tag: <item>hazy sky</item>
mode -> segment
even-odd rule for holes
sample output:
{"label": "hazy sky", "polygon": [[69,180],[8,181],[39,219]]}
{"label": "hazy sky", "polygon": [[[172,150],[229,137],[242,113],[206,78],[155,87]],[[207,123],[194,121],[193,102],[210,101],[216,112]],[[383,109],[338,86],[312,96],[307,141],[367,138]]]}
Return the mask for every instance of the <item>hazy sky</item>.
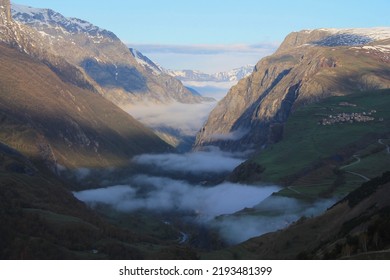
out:
{"label": "hazy sky", "polygon": [[[197,65],[201,66],[208,62],[211,71],[218,68],[247,64],[255,64],[260,57],[271,53],[287,34],[293,31],[326,27],[342,28],[359,27],[390,26],[390,18],[388,14],[390,7],[390,1],[386,0],[359,1],[353,0],[332,0],[320,1],[304,0],[300,1],[282,0],[277,1],[273,0],[194,0],[190,1],[166,0],[112,0],[108,1],[88,0],[70,0],[64,1],[42,0],[19,0],[15,3],[37,7],[53,9],[69,17],[77,17],[114,32],[125,42],[136,47],[164,66],[170,68],[192,68]],[[210,54],[209,49],[215,51]]]}

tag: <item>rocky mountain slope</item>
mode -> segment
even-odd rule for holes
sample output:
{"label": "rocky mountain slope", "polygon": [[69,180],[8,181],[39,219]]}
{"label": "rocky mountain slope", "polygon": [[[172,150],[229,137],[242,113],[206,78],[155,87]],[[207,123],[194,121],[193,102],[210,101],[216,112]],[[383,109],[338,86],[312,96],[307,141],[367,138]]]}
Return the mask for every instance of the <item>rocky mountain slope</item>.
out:
{"label": "rocky mountain slope", "polygon": [[140,64],[127,47],[112,32],[102,29],[82,20],[74,18],[67,18],[54,11],[46,9],[38,9],[17,5],[12,5],[12,14],[15,21],[29,26],[40,33],[42,44],[53,53],[64,58],[71,63],[81,68],[95,83],[101,90],[105,97],[119,105],[148,101],[160,103],[180,102],[185,103],[198,103],[205,100],[201,97],[193,94],[183,86],[180,82],[168,75],[151,71],[144,64]]}
{"label": "rocky mountain slope", "polygon": [[248,76],[253,72],[254,66],[249,65],[238,68],[236,68],[230,71],[214,73],[215,74],[208,74],[200,71],[190,70],[178,70],[180,71],[175,70],[161,69],[166,73],[184,82],[186,81],[201,82],[236,82]]}
{"label": "rocky mountain slope", "polygon": [[239,82],[218,105],[211,113],[207,122],[198,135],[195,147],[199,148],[209,145],[216,145],[227,150],[236,150],[259,149],[264,145],[279,141],[283,134],[283,125],[294,109],[306,104],[312,103],[329,96],[349,94],[354,91],[390,88],[390,28],[375,28],[373,29],[360,29],[344,30],[330,29],[306,30],[288,35],[276,53],[261,60],[256,66],[253,74]]}
{"label": "rocky mountain slope", "polygon": [[130,116],[98,94],[63,81],[47,66],[30,58],[7,46],[1,45],[0,50],[1,71],[0,87],[1,141],[13,147],[26,155],[47,161],[53,169],[59,164],[68,168],[116,166],[125,165],[130,157],[136,154],[147,152],[165,150],[166,146],[152,132]]}
{"label": "rocky mountain slope", "polygon": [[84,75],[83,70],[50,52],[51,48],[45,49],[45,45],[40,34],[30,28],[14,22],[11,18],[9,1],[2,1],[0,33],[1,49],[0,106],[2,118],[1,135],[2,142],[18,150],[23,154],[49,162],[53,170],[57,163],[69,168],[87,167],[119,166],[127,163],[129,157],[140,153],[166,150],[167,146],[150,130],[101,96],[94,82]]}

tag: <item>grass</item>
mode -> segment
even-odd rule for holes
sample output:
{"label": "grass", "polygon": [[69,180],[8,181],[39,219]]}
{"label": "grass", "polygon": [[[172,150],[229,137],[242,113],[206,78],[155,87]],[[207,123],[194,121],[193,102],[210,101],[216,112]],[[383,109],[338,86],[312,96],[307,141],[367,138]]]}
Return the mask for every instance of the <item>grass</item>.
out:
{"label": "grass", "polygon": [[384,150],[381,151],[364,157],[363,157],[359,163],[355,165],[346,168],[345,170],[354,172],[365,175],[369,178],[373,178],[377,176],[378,172],[383,171],[385,171],[390,168],[390,154],[389,154]]}
{"label": "grass", "polygon": [[[261,177],[263,181],[292,185],[296,191],[310,196],[317,196],[329,189],[341,175],[334,172],[343,165],[357,161],[351,156],[357,154],[362,156],[361,162],[344,170],[361,173],[370,178],[380,175],[390,167],[390,157],[385,150],[385,146],[378,143],[378,139],[385,138],[384,143],[390,142],[387,138],[390,134],[390,90],[377,90],[379,91],[360,92],[346,96],[331,97],[315,104],[300,108],[292,114],[285,126],[284,140],[269,147],[253,159],[257,163],[266,168]],[[325,126],[317,124],[320,120],[331,114],[371,111],[372,109],[378,111],[374,114],[375,120],[367,123],[337,124]],[[348,174],[344,174],[345,182],[339,182],[337,188],[331,192],[338,195],[345,194],[362,182],[361,178]],[[296,192],[286,189],[281,191],[281,194],[289,196],[297,196]],[[341,101],[356,104],[356,107],[340,106]]]}
{"label": "grass", "polygon": [[38,215],[38,216],[54,226],[72,226],[76,225],[83,226],[92,230],[97,230],[99,229],[95,226],[82,220],[82,219],[73,216],[60,214],[50,211],[39,209],[26,208],[22,210],[26,212],[26,213]]}

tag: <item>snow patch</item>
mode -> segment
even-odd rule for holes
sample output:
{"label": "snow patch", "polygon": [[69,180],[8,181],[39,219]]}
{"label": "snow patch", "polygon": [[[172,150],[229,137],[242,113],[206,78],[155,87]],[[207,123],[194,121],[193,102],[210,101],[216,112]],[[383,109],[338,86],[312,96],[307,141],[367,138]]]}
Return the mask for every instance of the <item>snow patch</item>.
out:
{"label": "snow patch", "polygon": [[157,76],[162,74],[163,73],[163,69],[158,65],[152,61],[147,57],[137,50],[133,48],[130,48],[130,51],[133,56],[139,64],[145,68],[145,69],[150,71],[155,75]]}
{"label": "snow patch", "polygon": [[360,28],[342,29],[330,28],[318,29],[320,30],[329,32],[333,34],[350,34],[369,37],[371,39],[375,41],[378,40],[390,39],[390,27],[376,27],[374,28]]}
{"label": "snow patch", "polygon": [[[74,18],[69,18],[65,17],[59,13],[49,9],[42,9],[25,6],[16,4],[12,4],[11,8],[11,12],[14,19],[25,24],[30,25],[42,25],[46,28],[52,28],[56,30],[60,30],[66,33],[85,33],[90,35],[94,38],[103,39],[104,37],[102,34],[112,37],[116,36],[110,32],[100,28],[86,21],[80,19]],[[97,44],[101,42],[96,41]]]}

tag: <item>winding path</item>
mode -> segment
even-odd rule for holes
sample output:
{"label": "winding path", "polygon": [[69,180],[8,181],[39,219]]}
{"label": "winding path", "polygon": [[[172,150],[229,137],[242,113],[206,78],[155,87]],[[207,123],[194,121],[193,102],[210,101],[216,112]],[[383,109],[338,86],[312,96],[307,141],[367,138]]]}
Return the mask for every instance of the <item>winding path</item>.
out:
{"label": "winding path", "polygon": [[[351,164],[345,165],[339,168],[341,170],[355,165],[360,163],[361,162],[361,158],[357,155],[353,155],[353,159],[354,158],[357,160]],[[366,181],[370,181],[371,179],[366,176],[359,173],[354,172],[350,171],[345,171],[345,172],[359,177]]]}
{"label": "winding path", "polygon": [[[356,160],[356,161],[350,164],[340,167],[340,170],[344,169],[351,166],[355,165],[361,162],[361,160],[359,156],[357,155],[353,155],[353,159],[354,157]],[[358,173],[350,171],[345,171],[348,173],[359,177],[365,180],[365,181],[369,181],[370,179],[368,177]],[[383,140],[385,139],[378,139],[378,143],[382,145],[386,146],[386,147],[387,154],[390,154],[390,147],[389,145],[384,143]]]}
{"label": "winding path", "polygon": [[287,189],[298,194],[302,195],[302,193],[294,189],[293,188],[292,186],[288,186]]}
{"label": "winding path", "polygon": [[384,139],[378,139],[378,143],[382,145],[386,146],[387,153],[390,154],[390,146],[384,143],[383,142]]}
{"label": "winding path", "polygon": [[366,181],[370,181],[371,179],[361,174],[354,172],[350,171],[346,171],[346,173],[347,173],[358,176],[359,177],[365,180]]}
{"label": "winding path", "polygon": [[344,169],[351,166],[355,165],[361,162],[361,160],[359,156],[357,155],[353,155],[353,158],[357,159],[356,160],[356,161],[350,164],[346,165],[343,166],[338,169]]}
{"label": "winding path", "polygon": [[[361,158],[357,155],[355,155],[351,156],[357,160],[347,165],[345,165],[339,168],[341,170],[355,165],[360,163],[361,162]],[[349,171],[345,171],[345,172],[359,177],[366,181],[370,181],[371,179],[366,176],[355,172]],[[383,140],[385,139],[378,139],[378,143],[382,145],[386,146],[387,155],[388,153],[390,156],[390,145],[384,143]],[[291,186],[288,186],[287,189],[298,194],[302,195],[302,193],[296,190]]]}
{"label": "winding path", "polygon": [[189,234],[186,233],[181,231],[180,234],[181,235],[178,240],[179,245],[180,244],[184,244],[188,242],[189,238]]}

